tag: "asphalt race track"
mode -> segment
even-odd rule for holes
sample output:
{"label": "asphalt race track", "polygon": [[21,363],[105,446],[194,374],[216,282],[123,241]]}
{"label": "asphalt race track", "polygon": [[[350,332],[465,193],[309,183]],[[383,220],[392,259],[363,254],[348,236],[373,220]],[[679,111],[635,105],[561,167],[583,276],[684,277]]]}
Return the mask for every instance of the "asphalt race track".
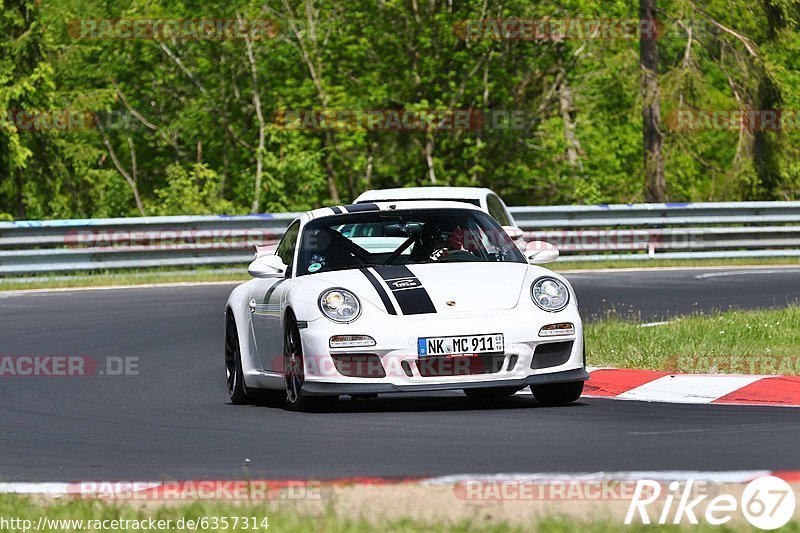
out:
{"label": "asphalt race track", "polygon": [[[693,470],[800,469],[800,410],[789,408],[672,405],[610,400],[585,400],[565,408],[543,408],[529,395],[476,406],[459,393],[383,396],[374,400],[344,400],[336,412],[325,414],[290,413],[278,408],[229,405],[225,391],[222,353],[223,305],[231,286],[215,286],[77,291],[0,296],[0,355],[76,355],[138,358],[138,376],[0,377],[0,481],[66,481],[84,479],[158,479],[293,478],[359,476],[427,476],[464,473],[563,472],[614,470]],[[800,298],[800,269],[764,269],[739,271],[722,269],[568,274],[578,292],[582,311],[590,320],[611,308],[651,321],[699,309],[780,306]]]}
{"label": "asphalt race track", "polygon": [[731,308],[756,308],[781,307],[800,300],[800,266],[795,267],[751,268],[695,270],[622,271],[618,272],[575,272],[566,274],[577,292],[581,313],[586,320],[612,312],[627,318],[641,317],[644,321],[666,319],[670,316],[688,314],[699,311],[727,310]]}

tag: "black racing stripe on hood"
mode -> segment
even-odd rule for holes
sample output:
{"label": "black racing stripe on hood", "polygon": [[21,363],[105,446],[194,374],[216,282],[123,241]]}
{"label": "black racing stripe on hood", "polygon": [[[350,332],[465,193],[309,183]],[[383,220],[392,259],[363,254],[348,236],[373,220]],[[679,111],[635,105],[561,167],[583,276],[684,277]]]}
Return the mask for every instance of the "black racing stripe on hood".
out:
{"label": "black racing stripe on hood", "polygon": [[390,280],[404,278],[415,278],[414,274],[404,265],[390,265],[381,267],[375,270],[384,280]]}
{"label": "black racing stripe on hood", "polygon": [[378,268],[375,270],[384,280],[390,288],[403,314],[408,315],[431,313],[436,313],[436,309],[429,295],[422,285],[419,279],[404,265],[392,265]]}
{"label": "black racing stripe on hood", "polygon": [[399,305],[404,315],[411,315],[431,313],[436,313],[436,309],[427,292],[424,288],[420,287],[419,288],[407,289],[393,291],[393,294]]}
{"label": "black racing stripe on hood", "polygon": [[374,275],[370,271],[365,268],[359,270],[366,276],[378,294],[387,311],[391,315],[397,315],[397,312],[387,292]]}

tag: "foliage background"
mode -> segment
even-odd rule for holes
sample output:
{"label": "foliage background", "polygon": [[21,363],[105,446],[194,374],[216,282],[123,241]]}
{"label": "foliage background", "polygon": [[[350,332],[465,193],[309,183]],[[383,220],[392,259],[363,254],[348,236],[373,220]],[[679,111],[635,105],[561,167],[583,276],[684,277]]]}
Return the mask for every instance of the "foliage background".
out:
{"label": "foliage background", "polygon": [[[4,0],[0,27],[0,218],[30,219],[175,214],[236,213],[303,210],[331,202],[347,202],[367,188],[419,185],[479,185],[494,188],[512,205],[643,202],[641,99],[637,40],[601,39],[534,41],[461,38],[453,29],[463,19],[638,18],[638,4],[620,1],[357,0],[347,1],[234,0],[213,5],[197,0]],[[660,0],[659,72],[667,195],[671,202],[798,198],[800,190],[800,140],[796,131],[754,132],[726,129],[681,132],[669,128],[667,117],[679,110],[800,109],[800,8],[793,0]],[[296,131],[279,128],[271,118],[284,109],[468,109],[522,110],[531,118],[524,129],[445,132]],[[140,18],[271,19],[278,34],[263,40],[132,40],[75,38],[74,20]],[[24,131],[8,115],[15,110],[84,110],[136,114],[128,128]]]}

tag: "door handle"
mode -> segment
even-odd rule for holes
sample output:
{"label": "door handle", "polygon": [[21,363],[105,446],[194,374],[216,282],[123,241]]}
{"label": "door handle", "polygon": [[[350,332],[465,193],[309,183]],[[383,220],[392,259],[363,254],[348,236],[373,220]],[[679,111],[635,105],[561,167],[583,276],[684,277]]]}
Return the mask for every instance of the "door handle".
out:
{"label": "door handle", "polygon": [[255,299],[250,299],[248,306],[250,313],[255,313],[257,304]]}

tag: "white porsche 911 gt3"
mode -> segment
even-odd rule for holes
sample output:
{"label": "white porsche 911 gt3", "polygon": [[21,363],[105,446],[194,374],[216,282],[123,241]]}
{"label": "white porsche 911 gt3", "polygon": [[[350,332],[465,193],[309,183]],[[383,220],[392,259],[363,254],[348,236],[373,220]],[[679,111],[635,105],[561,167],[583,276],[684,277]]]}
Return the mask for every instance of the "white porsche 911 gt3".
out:
{"label": "white porsche 911 gt3", "polygon": [[329,407],[343,395],[360,397],[386,393],[461,389],[471,398],[487,399],[511,395],[529,385],[537,401],[554,406],[578,400],[586,378],[582,325],[573,289],[564,277],[535,265],[555,259],[558,251],[544,243],[523,255],[495,219],[469,204],[443,201],[408,201],[389,203],[366,203],[318,209],[301,215],[289,227],[274,253],[258,252],[248,271],[255,278],[233,289],[226,306],[225,361],[228,390],[233,404],[283,398],[290,409],[302,410]]}

